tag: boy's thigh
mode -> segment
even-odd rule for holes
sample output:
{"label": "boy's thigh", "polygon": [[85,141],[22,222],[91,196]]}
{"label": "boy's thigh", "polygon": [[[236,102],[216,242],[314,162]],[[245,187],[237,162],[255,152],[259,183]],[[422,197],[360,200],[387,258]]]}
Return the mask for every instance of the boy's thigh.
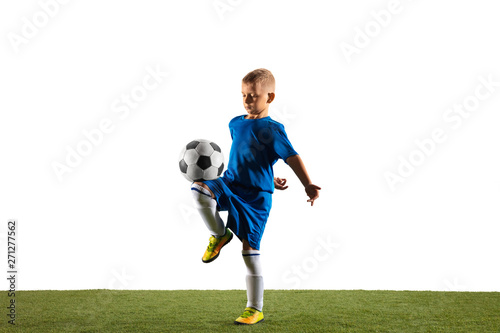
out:
{"label": "boy's thigh", "polygon": [[209,186],[202,182],[194,182],[194,184],[196,184],[202,187],[210,192],[211,196],[211,197],[215,199],[215,196],[211,189],[210,190]]}
{"label": "boy's thigh", "polygon": [[242,242],[242,249],[246,251],[249,250],[256,250],[255,248],[251,247],[247,239],[243,239]]}

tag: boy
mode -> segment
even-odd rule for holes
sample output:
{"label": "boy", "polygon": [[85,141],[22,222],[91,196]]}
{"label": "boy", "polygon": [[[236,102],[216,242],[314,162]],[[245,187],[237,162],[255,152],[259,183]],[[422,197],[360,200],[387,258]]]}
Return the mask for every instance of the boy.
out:
{"label": "boy", "polygon": [[[228,167],[223,176],[215,180],[193,183],[191,188],[195,204],[211,234],[208,247],[202,258],[202,262],[209,263],[216,259],[223,247],[231,241],[234,232],[243,244],[242,254],[247,270],[247,306],[241,316],[235,320],[235,324],[255,324],[264,320],[262,311],[264,291],[260,260],[260,242],[271,207],[273,189],[283,190],[287,188],[286,179],[274,178],[272,166],[280,157],[291,167],[305,188],[311,207],[319,195],[320,187],[312,184],[300,156],[293,148],[285,132],[283,125],[271,119],[268,114],[269,105],[274,99],[275,80],[271,72],[265,69],[257,69],[247,74],[242,81],[243,104],[248,114],[233,118],[229,124],[231,136],[233,140],[229,157]],[[228,211],[227,229],[218,212],[224,210]]]}

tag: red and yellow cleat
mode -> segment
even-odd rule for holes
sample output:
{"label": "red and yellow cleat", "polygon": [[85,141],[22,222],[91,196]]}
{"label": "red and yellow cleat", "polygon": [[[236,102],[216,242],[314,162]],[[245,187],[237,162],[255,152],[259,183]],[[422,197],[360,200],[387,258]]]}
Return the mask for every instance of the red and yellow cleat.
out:
{"label": "red and yellow cleat", "polygon": [[234,324],[241,325],[251,325],[259,323],[264,321],[264,317],[263,312],[257,310],[253,308],[247,307],[242,315],[235,320]]}
{"label": "red and yellow cleat", "polygon": [[205,263],[209,263],[215,260],[220,254],[220,250],[232,240],[233,236],[232,232],[227,228],[226,229],[224,236],[219,237],[211,236],[209,240],[209,244],[201,260]]}

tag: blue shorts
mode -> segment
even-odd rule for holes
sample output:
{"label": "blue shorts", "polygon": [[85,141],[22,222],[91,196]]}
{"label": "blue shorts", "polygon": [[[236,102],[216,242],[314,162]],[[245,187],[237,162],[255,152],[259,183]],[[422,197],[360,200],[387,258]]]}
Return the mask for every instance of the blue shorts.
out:
{"label": "blue shorts", "polygon": [[251,247],[258,250],[260,249],[260,243],[271,208],[272,204],[272,193],[268,192],[252,190],[238,185],[229,183],[224,177],[209,181],[203,181],[215,195],[217,202],[217,209],[220,211],[228,211],[228,218],[226,226],[234,232],[240,240],[247,240]]}

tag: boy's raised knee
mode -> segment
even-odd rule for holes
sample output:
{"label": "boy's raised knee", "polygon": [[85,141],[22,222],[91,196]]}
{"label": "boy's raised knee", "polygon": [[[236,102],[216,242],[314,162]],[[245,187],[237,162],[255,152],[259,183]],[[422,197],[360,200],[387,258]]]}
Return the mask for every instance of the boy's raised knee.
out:
{"label": "boy's raised knee", "polygon": [[201,187],[206,190],[207,190],[211,197],[211,198],[215,199],[215,196],[211,190],[205,183],[201,182],[196,182],[192,183],[195,184]]}

